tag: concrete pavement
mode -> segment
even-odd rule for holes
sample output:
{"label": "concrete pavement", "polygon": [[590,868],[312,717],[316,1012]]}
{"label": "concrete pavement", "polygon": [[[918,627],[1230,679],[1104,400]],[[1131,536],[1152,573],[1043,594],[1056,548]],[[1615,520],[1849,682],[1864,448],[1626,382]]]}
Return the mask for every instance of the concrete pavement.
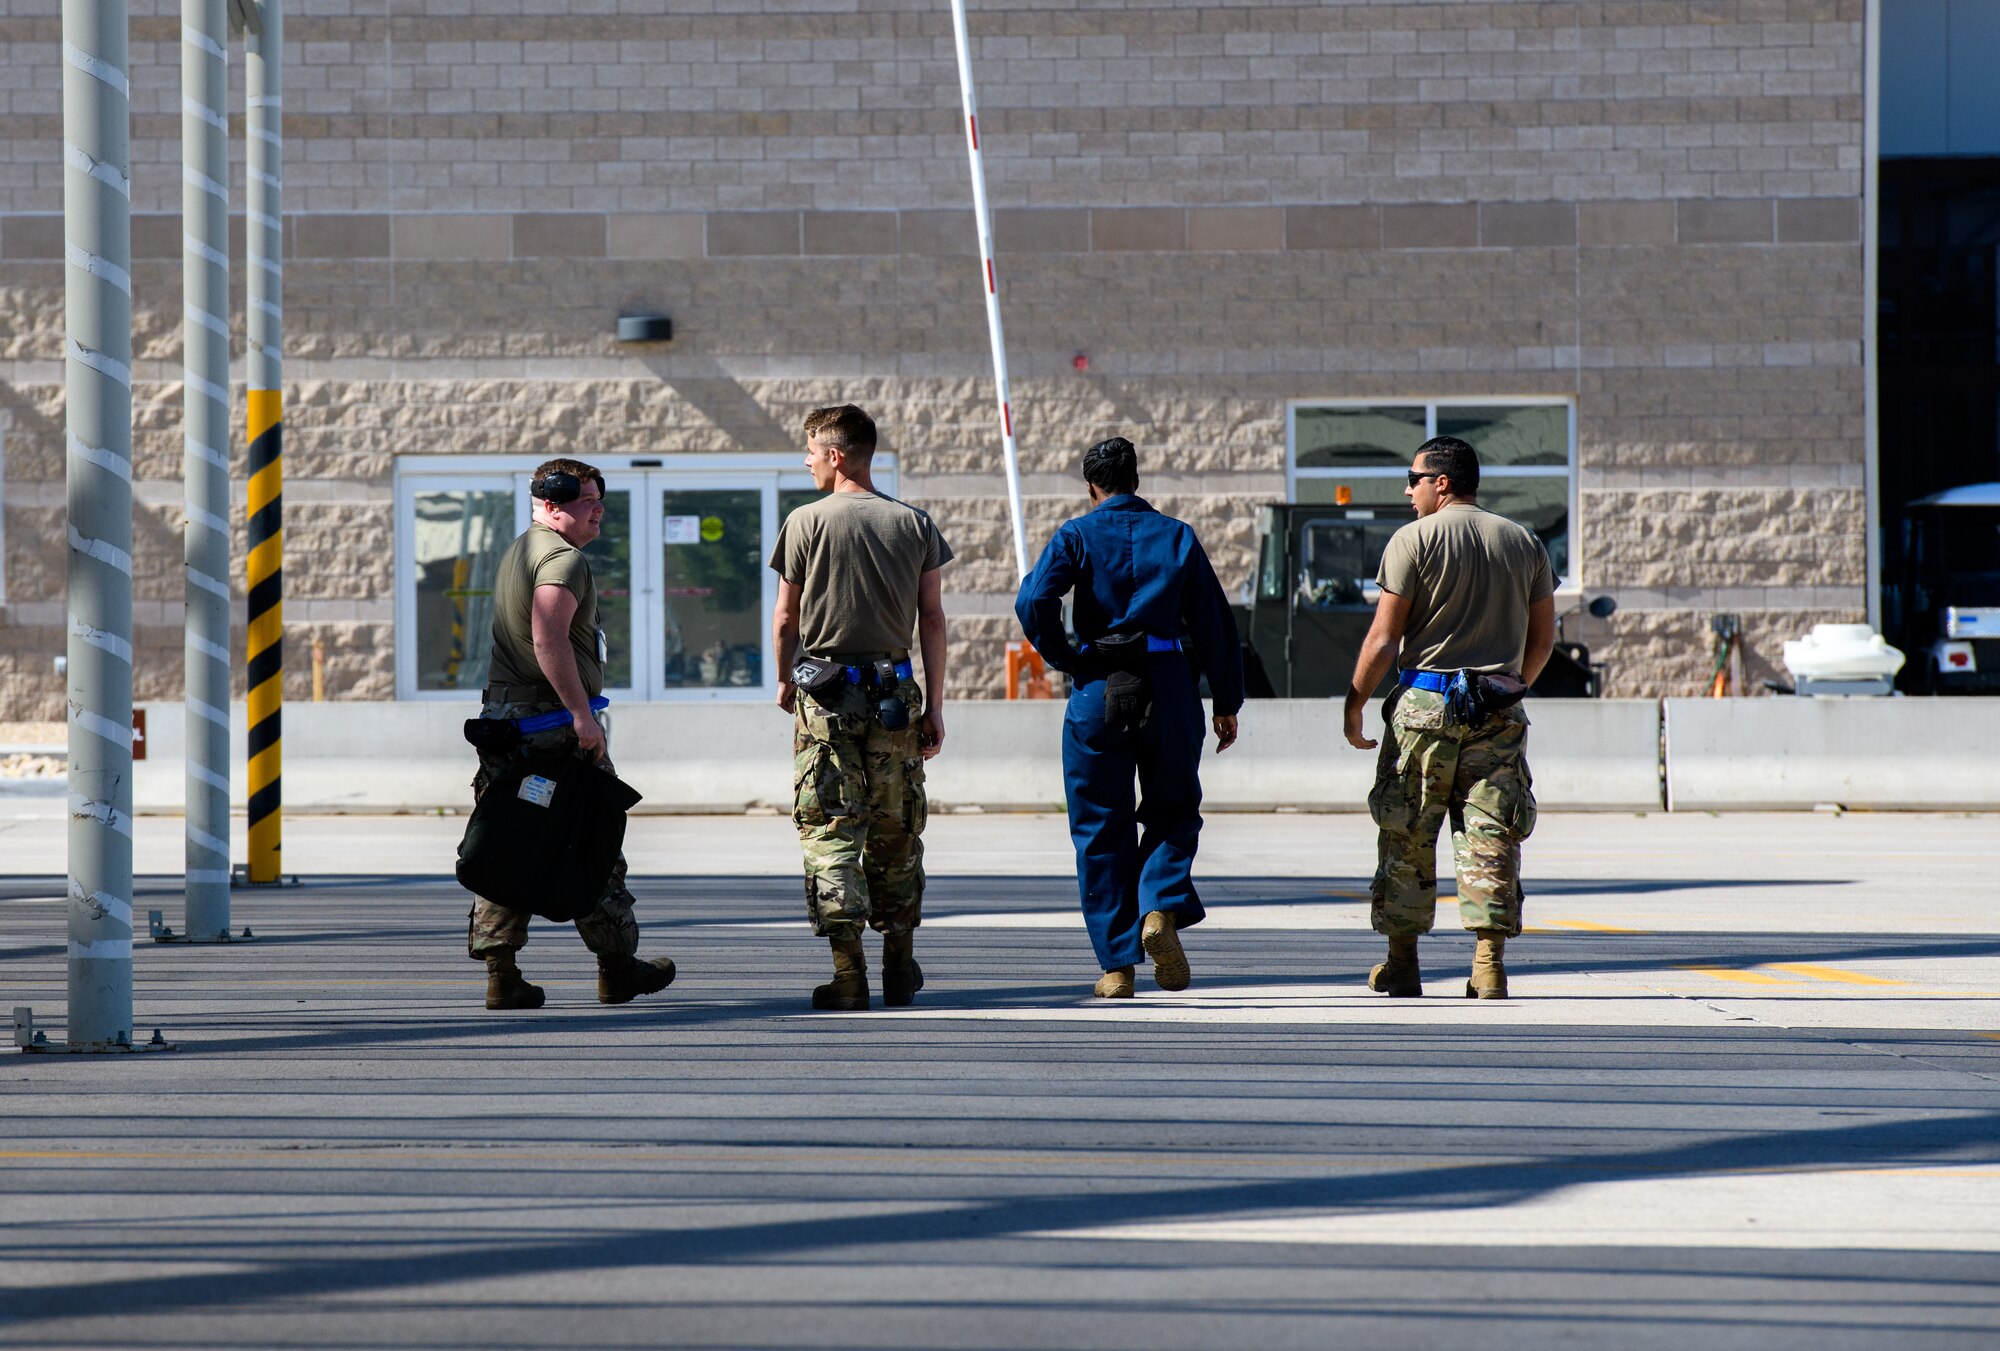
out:
{"label": "concrete pavement", "polygon": [[[1548,816],[1529,847],[1529,933],[1509,955],[1517,998],[1499,1005],[1456,998],[1471,948],[1447,899],[1424,953],[1430,999],[1389,1002],[1365,992],[1370,828],[1356,816],[1230,816],[1211,821],[1202,862],[1211,920],[1188,935],[1193,989],[1096,1003],[1060,819],[943,815],[929,833],[934,880],[920,946],[929,982],[914,1009],[817,1016],[803,1007],[824,951],[804,933],[789,823],[774,817],[640,819],[630,849],[648,952],[671,951],[684,974],[662,997],[611,1010],[594,1004],[591,963],[572,934],[539,923],[522,964],[552,997],[539,1013],[488,1014],[462,944],[465,895],[442,875],[463,822],[448,817],[290,821],[286,860],[306,886],[236,896],[260,943],[229,949],[139,946],[139,1020],[181,1043],[173,1055],[0,1058],[0,1346],[834,1346],[838,1347],[1605,1346],[1991,1346],[2000,1334],[2000,962],[1990,816]],[[61,820],[15,805],[0,821],[0,974],[8,999],[59,1025],[62,994]],[[141,870],[178,863],[178,820],[140,819]],[[179,918],[177,886],[156,875],[138,901]]]}

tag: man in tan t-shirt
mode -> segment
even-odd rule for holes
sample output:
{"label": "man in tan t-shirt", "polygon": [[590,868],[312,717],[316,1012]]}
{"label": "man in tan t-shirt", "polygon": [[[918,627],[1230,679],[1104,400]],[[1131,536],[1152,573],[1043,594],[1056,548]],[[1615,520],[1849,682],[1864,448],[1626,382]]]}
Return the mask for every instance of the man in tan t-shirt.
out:
{"label": "man in tan t-shirt", "polygon": [[[553,459],[538,467],[531,478],[532,522],[501,557],[495,575],[491,658],[481,718],[518,721],[567,711],[568,723],[522,734],[518,748],[503,753],[481,747],[474,787],[475,802],[518,754],[579,752],[609,767],[607,734],[591,701],[600,695],[605,654],[592,572],[582,550],[599,535],[604,513],[602,475],[593,467],[572,459]],[[579,933],[599,962],[599,1002],[616,1005],[665,988],[676,975],[671,958],[642,961],[635,956],[639,933],[621,854],[595,910],[575,921]],[[543,1006],[546,991],[521,976],[516,953],[527,942],[530,915],[477,896],[469,919],[468,952],[488,967],[487,1008],[530,1009]]]}
{"label": "man in tan t-shirt", "polygon": [[[1548,661],[1554,637],[1554,575],[1544,546],[1533,533],[1476,505],[1479,460],[1472,446],[1457,438],[1440,435],[1417,450],[1405,490],[1419,517],[1391,537],[1377,578],[1383,591],[1345,700],[1346,739],[1359,750],[1377,747],[1361,730],[1365,701],[1397,662],[1402,676],[1383,707],[1387,731],[1368,804],[1379,829],[1378,866],[1371,888],[1373,927],[1388,938],[1389,957],[1370,972],[1369,988],[1394,996],[1422,995],[1417,939],[1431,930],[1436,909],[1435,838],[1447,814],[1451,820],[1462,924],[1479,938],[1467,997],[1506,998],[1503,943],[1521,930],[1520,847],[1536,821],[1525,749],[1528,720],[1516,699]],[[1468,707],[1467,693],[1494,706]]]}
{"label": "man in tan t-shirt", "polygon": [[[912,951],[924,886],[921,834],[925,823],[924,763],[942,747],[946,637],[940,571],[954,554],[926,513],[875,491],[871,473],[877,428],[865,412],[851,404],[815,410],[805,419],[806,465],[825,497],[792,513],[781,528],[769,565],[781,576],[774,623],[774,648],[780,679],[778,704],[795,718],[795,822],[803,845],[807,910],[814,932],[831,943],[835,979],[813,991],[814,1008],[856,1010],[870,1006],[861,932],[870,925],[883,935],[883,1000],[888,1005],[909,1005],[924,979]],[[792,682],[797,658],[818,658],[825,683],[808,692]],[[909,649],[913,626],[920,636],[924,690],[916,686]]]}

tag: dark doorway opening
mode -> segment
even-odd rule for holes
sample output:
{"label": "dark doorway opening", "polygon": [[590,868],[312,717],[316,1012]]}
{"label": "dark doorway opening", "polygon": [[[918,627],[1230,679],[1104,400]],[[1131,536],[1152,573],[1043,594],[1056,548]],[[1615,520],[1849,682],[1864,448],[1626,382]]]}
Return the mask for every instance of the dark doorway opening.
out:
{"label": "dark doorway opening", "polygon": [[1902,682],[1915,678],[1937,634],[1924,630],[1916,607],[1899,603],[1897,592],[1911,570],[1904,506],[1932,493],[1967,484],[2000,481],[2000,156],[1885,159],[1881,164],[1879,280],[1880,496],[1885,637],[1909,655]]}

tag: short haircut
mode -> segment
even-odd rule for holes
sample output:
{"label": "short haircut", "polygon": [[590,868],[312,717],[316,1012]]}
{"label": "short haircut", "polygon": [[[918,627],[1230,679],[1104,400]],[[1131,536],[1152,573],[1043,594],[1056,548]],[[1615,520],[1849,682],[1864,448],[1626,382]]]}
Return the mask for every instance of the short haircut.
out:
{"label": "short haircut", "polygon": [[1122,437],[1115,437],[1095,444],[1086,451],[1083,461],[1083,472],[1085,480],[1111,496],[1136,492],[1138,482],[1136,450],[1130,441]]}
{"label": "short haircut", "polygon": [[872,457],[877,445],[877,429],[874,420],[859,407],[851,404],[816,408],[804,419],[804,432],[809,442],[816,441],[830,450],[838,450],[851,459],[864,460]]}
{"label": "short haircut", "polygon": [[601,472],[593,466],[579,460],[568,458],[555,458],[545,462],[532,473],[531,484],[538,484],[550,476],[559,473],[572,475],[580,481],[592,481],[596,483],[602,496],[606,490],[605,480]]}
{"label": "short haircut", "polygon": [[1426,471],[1437,473],[1449,478],[1454,496],[1473,497],[1477,494],[1480,472],[1479,458],[1473,447],[1462,439],[1447,435],[1435,437],[1425,442],[1417,451],[1418,461]]}

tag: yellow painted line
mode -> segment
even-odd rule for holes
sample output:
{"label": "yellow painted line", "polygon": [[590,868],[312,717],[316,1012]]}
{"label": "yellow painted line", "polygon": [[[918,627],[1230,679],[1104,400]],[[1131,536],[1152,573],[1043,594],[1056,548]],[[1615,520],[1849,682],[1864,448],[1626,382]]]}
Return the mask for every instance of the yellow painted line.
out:
{"label": "yellow painted line", "polygon": [[1746,984],[1767,985],[1797,984],[1801,982],[1783,980],[1754,970],[1736,969],[1715,966],[1689,965],[1676,968],[1680,970],[1707,975],[1723,980]]}
{"label": "yellow painted line", "polygon": [[1982,1038],[2000,1041],[2000,1032],[1982,1032],[1974,1034]]}
{"label": "yellow painted line", "polygon": [[1906,982],[1872,976],[1836,968],[1804,964],[1770,964],[1770,969],[1785,971],[1828,982],[1862,985],[1902,985]]}
{"label": "yellow painted line", "polygon": [[1547,922],[1559,928],[1609,934],[1640,935],[1648,932],[1643,930],[1607,925],[1581,920],[1551,920]]}

